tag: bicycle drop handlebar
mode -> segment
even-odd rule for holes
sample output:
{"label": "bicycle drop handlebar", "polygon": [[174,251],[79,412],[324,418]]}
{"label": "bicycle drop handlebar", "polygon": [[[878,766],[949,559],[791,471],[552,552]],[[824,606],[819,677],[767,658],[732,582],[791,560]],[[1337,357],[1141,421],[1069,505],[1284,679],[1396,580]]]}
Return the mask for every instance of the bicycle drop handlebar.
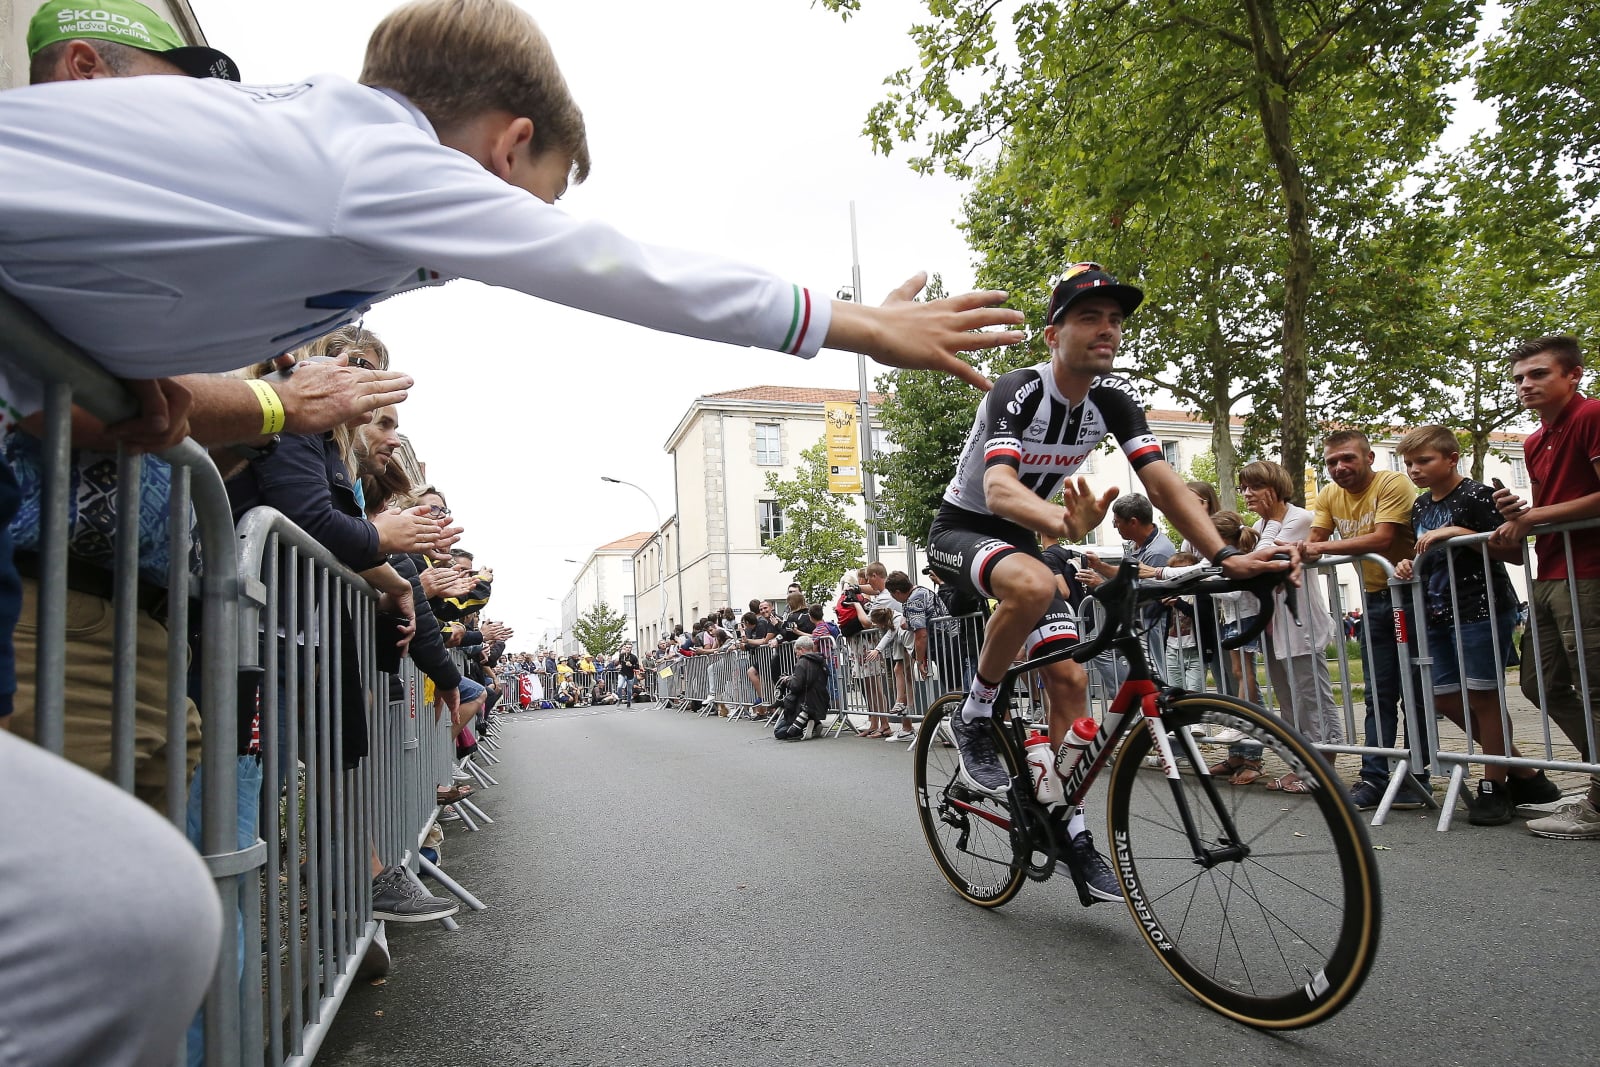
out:
{"label": "bicycle drop handlebar", "polygon": [[[1270,623],[1277,605],[1273,593],[1288,577],[1288,571],[1270,572],[1248,578],[1228,578],[1217,566],[1205,566],[1176,578],[1164,579],[1139,579],[1139,562],[1126,558],[1120,565],[1117,575],[1100,586],[1091,596],[1106,609],[1107,621],[1090,640],[1075,646],[1070,657],[1081,663],[1092,659],[1133,628],[1133,609],[1137,604],[1183,595],[1244,591],[1256,596],[1260,604],[1260,611],[1240,633],[1221,642],[1223,649],[1236,649],[1256,639]],[[1292,615],[1298,619],[1296,591],[1294,585],[1287,585],[1285,601]],[[1288,560],[1286,553],[1273,558]]]}

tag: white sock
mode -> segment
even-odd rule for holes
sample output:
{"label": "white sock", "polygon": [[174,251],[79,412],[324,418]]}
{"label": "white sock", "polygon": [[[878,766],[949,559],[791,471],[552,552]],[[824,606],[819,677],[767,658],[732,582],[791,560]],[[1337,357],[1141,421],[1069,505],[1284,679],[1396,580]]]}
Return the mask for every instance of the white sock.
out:
{"label": "white sock", "polygon": [[1069,839],[1074,839],[1086,829],[1086,821],[1083,807],[1079,806],[1068,822],[1067,829]]}
{"label": "white sock", "polygon": [[962,721],[968,724],[978,718],[990,718],[993,714],[993,706],[998,693],[998,686],[988,686],[975,676],[971,688],[962,709]]}

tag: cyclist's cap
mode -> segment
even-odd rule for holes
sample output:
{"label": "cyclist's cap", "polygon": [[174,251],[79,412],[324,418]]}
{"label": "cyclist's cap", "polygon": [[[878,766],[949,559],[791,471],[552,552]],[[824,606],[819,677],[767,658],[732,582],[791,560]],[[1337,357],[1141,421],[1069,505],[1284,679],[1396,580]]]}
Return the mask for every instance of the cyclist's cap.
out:
{"label": "cyclist's cap", "polygon": [[28,55],[32,57],[48,46],[64,41],[84,39],[116,43],[156,54],[192,77],[211,77],[238,82],[240,78],[237,67],[230,57],[215,49],[187,45],[177,31],[154,11],[136,0],[97,0],[92,8],[65,5],[52,0],[41,7],[30,22],[27,37]]}
{"label": "cyclist's cap", "polygon": [[1125,315],[1131,315],[1144,299],[1144,292],[1137,287],[1120,283],[1098,263],[1077,263],[1066,269],[1054,283],[1046,323],[1054,325],[1072,304],[1087,296],[1101,296],[1116,300]]}

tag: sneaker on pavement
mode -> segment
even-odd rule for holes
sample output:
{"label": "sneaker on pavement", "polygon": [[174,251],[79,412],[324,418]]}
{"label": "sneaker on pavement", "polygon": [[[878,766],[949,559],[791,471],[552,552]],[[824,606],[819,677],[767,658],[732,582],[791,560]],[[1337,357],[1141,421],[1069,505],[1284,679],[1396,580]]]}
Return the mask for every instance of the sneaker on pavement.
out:
{"label": "sneaker on pavement", "polygon": [[1413,810],[1423,808],[1429,800],[1433,799],[1431,782],[1427,779],[1413,776],[1410,782],[1403,786],[1392,805],[1392,810]]}
{"label": "sneaker on pavement", "polygon": [[1004,795],[1010,783],[1010,777],[997,751],[990,718],[980,718],[968,723],[963,720],[961,713],[957,712],[948,719],[959,756],[958,779],[969,788],[977,792],[997,797]]}
{"label": "sneaker on pavement", "polygon": [[886,740],[892,742],[907,742],[911,740],[916,736],[914,731],[908,730],[902,730],[888,736]]}
{"label": "sneaker on pavement", "polygon": [[1232,744],[1243,740],[1245,736],[1242,731],[1232,728],[1225,727],[1210,733],[1208,739],[1209,743],[1218,744]]}
{"label": "sneaker on pavement", "polygon": [[1560,800],[1562,796],[1561,788],[1551,781],[1544,770],[1539,770],[1533,777],[1524,779],[1509,775],[1505,784],[1505,791],[1509,805],[1513,808],[1525,804],[1547,804]]}
{"label": "sneaker on pavement", "polygon": [[1502,825],[1511,821],[1512,814],[1507,792],[1503,783],[1497,783],[1484,778],[1478,783],[1476,796],[1470,799],[1468,820],[1471,825],[1483,826]]}
{"label": "sneaker on pavement", "polygon": [[399,866],[383,871],[373,882],[373,914],[376,919],[407,923],[435,921],[456,914],[460,907],[455,901],[430,895],[420,888]]}
{"label": "sneaker on pavement", "polygon": [[1373,810],[1377,808],[1383,797],[1384,789],[1377,784],[1362,778],[1350,788],[1349,797],[1352,806],[1359,811]]}
{"label": "sneaker on pavement", "polygon": [[1061,857],[1073,874],[1075,882],[1080,884],[1080,895],[1086,894],[1085,906],[1101,902],[1116,902],[1124,899],[1120,884],[1107,859],[1096,849],[1091,831],[1084,830],[1071,840]]}
{"label": "sneaker on pavement", "polygon": [[1573,840],[1600,839],[1600,811],[1590,804],[1586,798],[1582,798],[1562,806],[1550,815],[1526,823],[1528,831],[1537,836],[1553,839]]}

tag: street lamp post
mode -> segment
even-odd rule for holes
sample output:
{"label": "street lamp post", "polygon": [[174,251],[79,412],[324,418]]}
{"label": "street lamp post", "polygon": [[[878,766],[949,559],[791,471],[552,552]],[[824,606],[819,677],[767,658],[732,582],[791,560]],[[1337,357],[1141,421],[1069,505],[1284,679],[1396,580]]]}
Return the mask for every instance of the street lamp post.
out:
{"label": "street lamp post", "polygon": [[665,559],[664,544],[660,539],[662,535],[662,524],[659,508],[651,495],[636,483],[607,476],[600,476],[603,482],[630,486],[642,493],[650,504],[655,518],[655,534],[658,541],[658,555],[657,582],[660,595],[660,609],[658,623],[657,639],[666,636],[667,606],[667,595],[664,570]]}

